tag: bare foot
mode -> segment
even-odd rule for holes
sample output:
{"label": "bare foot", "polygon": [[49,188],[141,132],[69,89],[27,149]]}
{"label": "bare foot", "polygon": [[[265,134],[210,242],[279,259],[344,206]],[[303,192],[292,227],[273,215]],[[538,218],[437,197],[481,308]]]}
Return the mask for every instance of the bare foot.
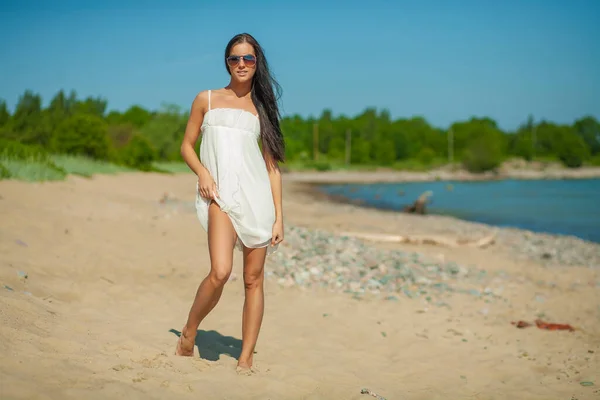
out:
{"label": "bare foot", "polygon": [[185,331],[186,331],[185,327],[184,327],[177,342],[175,354],[179,356],[186,356],[190,357],[194,355],[195,336],[191,337],[190,335],[186,335]]}
{"label": "bare foot", "polygon": [[252,374],[254,372],[252,368],[251,367],[243,366],[238,365],[236,368],[236,373],[240,375],[243,375],[248,376]]}
{"label": "bare foot", "polygon": [[241,375],[250,375],[257,372],[256,368],[253,367],[253,357],[251,357],[246,361],[238,360],[238,363],[236,368],[236,372]]}

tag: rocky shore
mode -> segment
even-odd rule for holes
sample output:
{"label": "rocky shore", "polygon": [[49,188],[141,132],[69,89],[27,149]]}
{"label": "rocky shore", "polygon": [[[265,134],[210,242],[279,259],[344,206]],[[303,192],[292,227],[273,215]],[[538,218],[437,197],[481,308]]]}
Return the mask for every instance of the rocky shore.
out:
{"label": "rocky shore", "polygon": [[[495,295],[494,289],[485,285],[490,285],[493,279],[495,283],[506,278],[503,274],[488,276],[487,271],[471,268],[414,252],[378,249],[357,239],[332,234],[319,230],[312,230],[295,226],[288,226],[286,233],[287,237],[284,251],[275,253],[269,260],[268,276],[284,287],[294,286],[307,289],[326,289],[330,291],[348,293],[357,298],[364,296],[373,296],[395,301],[401,298],[421,298],[427,302],[439,306],[448,305],[443,299],[452,293],[461,293],[493,300]],[[479,287],[487,286],[483,291]]]}
{"label": "rocky shore", "polygon": [[[429,235],[466,239],[472,239],[495,235],[494,248],[516,260],[531,261],[546,266],[583,266],[600,269],[600,243],[591,242],[572,236],[541,233],[521,229],[500,227],[458,219],[450,216],[430,215],[413,215],[394,211],[366,208],[350,203],[343,198],[331,197],[318,190],[317,185],[332,183],[367,183],[391,181],[411,181],[426,180],[428,175],[413,174],[404,172],[393,175],[384,172],[362,173],[358,172],[312,173],[287,173],[285,178],[292,190],[306,202],[320,201],[326,210],[323,214],[343,216],[354,214],[359,210],[374,219],[368,228],[354,227],[358,229],[375,233]],[[590,172],[590,177],[595,176]]]}

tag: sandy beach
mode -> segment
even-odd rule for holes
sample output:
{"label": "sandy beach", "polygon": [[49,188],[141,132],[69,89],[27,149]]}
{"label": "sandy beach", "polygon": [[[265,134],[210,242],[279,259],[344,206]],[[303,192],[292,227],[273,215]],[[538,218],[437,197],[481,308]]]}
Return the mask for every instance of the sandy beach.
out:
{"label": "sandy beach", "polygon": [[[270,256],[266,267],[266,310],[254,360],[260,372],[251,376],[238,376],[234,370],[241,346],[241,316],[243,297],[241,257],[236,251],[234,271],[218,306],[200,326],[195,358],[175,357],[175,345],[196,289],[209,268],[206,238],[193,209],[195,178],[192,174],[173,175],[133,173],[91,178],[69,177],[67,181],[47,183],[0,181],[0,399],[370,399],[360,390],[367,389],[387,400],[480,399],[591,399],[600,397],[600,246],[568,238],[560,239],[509,230],[499,230],[496,242],[488,247],[363,243],[338,237],[345,232],[401,233],[477,239],[491,232],[491,227],[442,217],[406,215],[329,202],[306,191],[305,182],[315,182],[315,176],[288,174],[284,175],[284,207],[286,238],[278,253]],[[521,320],[531,322],[537,319],[573,325],[574,331],[556,331],[531,327],[519,329],[510,323]],[[406,256],[406,264],[393,263]]]}

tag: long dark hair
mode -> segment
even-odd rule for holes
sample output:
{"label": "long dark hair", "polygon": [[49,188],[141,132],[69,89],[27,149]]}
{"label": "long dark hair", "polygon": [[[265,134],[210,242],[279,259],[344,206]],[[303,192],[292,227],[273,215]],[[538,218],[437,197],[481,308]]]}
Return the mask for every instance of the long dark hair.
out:
{"label": "long dark hair", "polygon": [[283,162],[285,158],[285,144],[279,123],[280,113],[277,102],[281,95],[281,87],[270,72],[264,52],[262,48],[254,37],[247,33],[242,33],[233,37],[226,46],[225,53],[225,66],[228,72],[231,73],[226,60],[230,53],[233,46],[242,43],[249,43],[254,49],[257,60],[255,73],[253,79],[251,93],[251,97],[258,112],[260,123],[261,139],[263,147],[271,156],[277,162]]}

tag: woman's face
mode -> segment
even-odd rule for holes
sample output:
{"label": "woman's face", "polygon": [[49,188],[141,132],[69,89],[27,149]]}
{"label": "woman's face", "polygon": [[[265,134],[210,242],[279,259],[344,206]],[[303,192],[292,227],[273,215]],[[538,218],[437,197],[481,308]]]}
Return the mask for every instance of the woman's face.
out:
{"label": "woman's face", "polygon": [[229,55],[227,58],[227,62],[232,78],[236,81],[242,83],[251,81],[256,71],[256,55],[253,46],[245,42],[237,44],[232,47]]}

